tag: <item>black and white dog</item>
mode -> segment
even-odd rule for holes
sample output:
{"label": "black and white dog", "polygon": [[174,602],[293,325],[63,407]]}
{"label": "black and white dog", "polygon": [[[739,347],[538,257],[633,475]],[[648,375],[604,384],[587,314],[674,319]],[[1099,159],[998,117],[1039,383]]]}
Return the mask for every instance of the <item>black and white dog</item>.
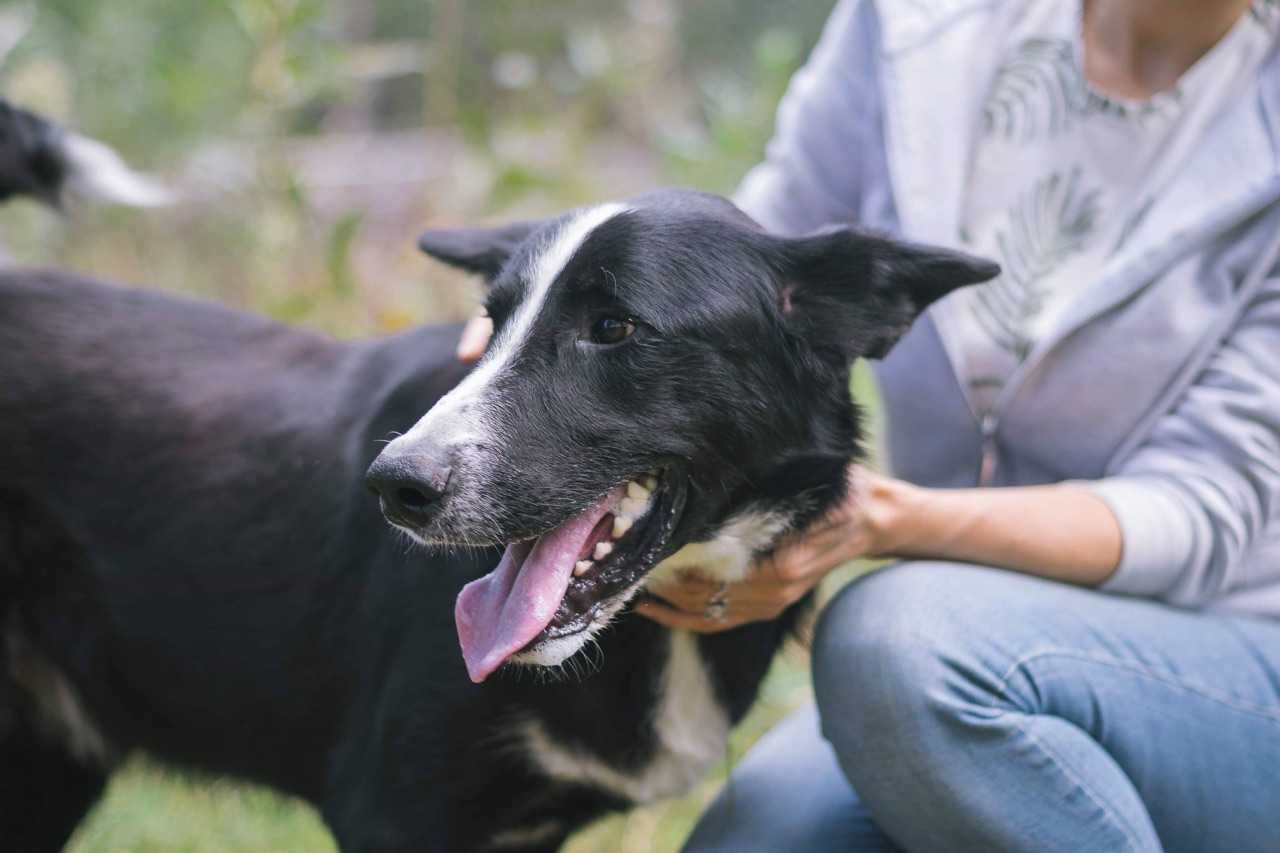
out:
{"label": "black and white dog", "polygon": [[[722,754],[728,730],[747,710],[792,617],[703,637],[671,632],[628,612],[627,604],[656,575],[685,565],[719,578],[739,577],[755,556],[844,497],[846,465],[858,454],[858,413],[847,388],[853,360],[885,353],[923,307],[957,286],[992,278],[997,267],[982,260],[841,229],[798,240],[769,236],[723,198],[675,190],[504,229],[427,233],[426,252],[487,277],[496,335],[485,357],[469,375],[453,358],[457,327],[427,327],[387,339],[349,344],[210,305],[35,270],[0,273],[0,619],[7,655],[0,676],[0,835],[12,850],[54,849],[65,840],[123,753],[137,747],[179,764],[256,779],[314,801],[344,850],[550,850],[602,812],[683,792]],[[591,659],[581,679],[523,677],[522,672]],[[416,549],[385,525],[383,514],[410,539],[439,547]],[[379,441],[407,428],[379,454]]]}
{"label": "black and white dog", "polygon": [[54,207],[61,207],[67,194],[95,200],[142,207],[159,206],[172,201],[172,195],[152,179],[131,169],[114,150],[100,142],[65,129],[39,115],[15,106],[0,97],[0,202],[20,195],[35,198]]}

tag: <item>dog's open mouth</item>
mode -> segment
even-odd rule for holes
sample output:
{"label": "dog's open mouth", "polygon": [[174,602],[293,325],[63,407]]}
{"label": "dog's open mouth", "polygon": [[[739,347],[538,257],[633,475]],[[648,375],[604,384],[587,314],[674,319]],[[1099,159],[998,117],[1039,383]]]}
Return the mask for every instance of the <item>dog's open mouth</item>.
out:
{"label": "dog's open mouth", "polygon": [[664,554],[683,506],[684,491],[668,470],[643,474],[609,491],[590,506],[537,538],[509,544],[498,566],[491,573],[467,585],[456,600],[455,617],[463,655],[470,677],[478,684],[511,658],[546,664],[557,663],[584,645],[592,629],[602,626],[624,605],[645,575]]}

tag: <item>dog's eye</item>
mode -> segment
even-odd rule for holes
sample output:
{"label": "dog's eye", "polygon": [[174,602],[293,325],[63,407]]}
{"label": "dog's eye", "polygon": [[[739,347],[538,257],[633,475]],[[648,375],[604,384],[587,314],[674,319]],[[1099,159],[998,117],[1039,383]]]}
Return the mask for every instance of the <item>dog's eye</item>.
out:
{"label": "dog's eye", "polygon": [[591,339],[594,343],[603,344],[614,344],[619,343],[632,335],[637,327],[633,319],[613,316],[604,316],[597,319],[591,327]]}

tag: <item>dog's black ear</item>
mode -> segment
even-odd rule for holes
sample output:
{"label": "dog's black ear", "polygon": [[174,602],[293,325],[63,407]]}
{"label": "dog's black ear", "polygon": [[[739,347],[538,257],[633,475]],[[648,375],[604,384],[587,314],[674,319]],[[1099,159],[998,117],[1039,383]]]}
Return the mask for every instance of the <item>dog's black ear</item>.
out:
{"label": "dog's black ear", "polygon": [[992,279],[1001,272],[997,263],[958,251],[900,241],[848,228],[839,228],[806,237],[782,240],[779,249],[781,260],[779,305],[791,331],[820,347],[837,349],[847,357],[883,358],[921,312],[931,304],[956,289]]}
{"label": "dog's black ear", "polygon": [[427,254],[447,264],[482,276],[491,282],[502,269],[510,257],[525,239],[543,223],[536,221],[523,221],[490,228],[446,229],[429,230],[422,234],[418,243],[420,249]]}

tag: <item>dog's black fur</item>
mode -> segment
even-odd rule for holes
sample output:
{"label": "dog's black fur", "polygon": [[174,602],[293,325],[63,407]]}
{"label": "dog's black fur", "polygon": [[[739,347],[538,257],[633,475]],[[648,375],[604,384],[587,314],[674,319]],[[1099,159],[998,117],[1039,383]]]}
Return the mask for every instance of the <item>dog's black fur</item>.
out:
{"label": "dog's black fur", "polygon": [[0,99],[0,202],[16,196],[27,195],[56,206],[61,201],[61,190],[69,170],[62,147],[65,132],[43,118]]}
{"label": "dog's black fur", "polygon": [[[553,850],[576,828],[608,810],[630,805],[614,790],[544,771],[513,733],[531,719],[558,742],[626,774],[644,769],[659,748],[653,717],[670,646],[669,631],[624,611],[599,638],[599,657],[588,678],[547,681],[511,668],[478,686],[467,679],[458,651],[452,610],[458,590],[497,562],[496,548],[428,551],[412,548],[386,524],[362,482],[384,439],[413,424],[465,375],[453,355],[457,327],[426,327],[388,339],[349,344],[208,304],[117,287],[53,271],[0,272],[0,627],[7,659],[0,668],[0,836],[8,850],[52,850],[63,844],[119,757],[136,747],[178,764],[257,780],[314,801],[344,850]],[[629,583],[683,545],[712,536],[724,519],[746,507],[785,511],[796,525],[843,497],[845,465],[857,453],[857,417],[847,389],[850,363],[859,355],[882,353],[922,307],[954,286],[991,277],[993,265],[841,230],[798,241],[767,236],[725,202],[687,192],[646,196],[590,237],[558,277],[544,316],[497,392],[509,404],[502,445],[484,450],[505,474],[481,489],[473,467],[455,474],[494,506],[493,524],[465,526],[445,503],[417,532],[439,525],[493,545],[543,531],[593,495],[654,464],[671,464],[664,491],[681,499],[660,549],[626,571]],[[716,699],[733,722],[745,713],[793,615],[696,640]],[[428,236],[427,249],[495,279],[490,304],[500,323],[528,286],[519,263],[555,225]],[[630,342],[611,348],[580,347],[588,319],[602,312],[626,313],[640,329]]]}

